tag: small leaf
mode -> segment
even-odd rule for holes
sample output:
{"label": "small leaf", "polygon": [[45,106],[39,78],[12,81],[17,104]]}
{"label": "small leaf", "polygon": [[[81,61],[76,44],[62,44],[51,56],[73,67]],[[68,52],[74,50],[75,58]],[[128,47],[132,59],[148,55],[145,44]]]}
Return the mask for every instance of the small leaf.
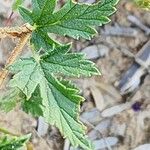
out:
{"label": "small leaf", "polygon": [[8,112],[15,108],[18,102],[20,102],[20,97],[19,96],[20,92],[19,89],[15,88],[16,89],[9,90],[8,92],[4,93],[5,94],[1,96],[0,101],[0,110],[5,111],[3,112]]}
{"label": "small leaf", "polygon": [[40,83],[42,78],[40,73],[39,70],[40,70],[39,65],[35,62],[36,61],[32,58],[28,59],[20,59],[15,63],[11,66],[9,68],[11,72],[17,72],[17,73],[10,82],[9,84],[11,88],[18,87],[27,97],[27,99],[29,99],[39,83]]}
{"label": "small leaf", "polygon": [[98,75],[100,74],[98,70],[95,66],[95,64],[90,61],[86,60],[85,59],[83,54],[79,53],[71,53],[67,52],[70,50],[70,45],[66,45],[66,46],[55,47],[54,49],[47,54],[41,57],[41,65],[43,69],[47,70],[51,73],[58,74],[60,74],[68,76],[79,76],[77,77],[84,76]]}
{"label": "small leaf", "polygon": [[22,107],[25,112],[29,114],[31,114],[35,117],[43,116],[43,113],[44,107],[42,103],[42,99],[40,95],[40,91],[38,87],[32,95],[30,99],[28,100],[24,99],[22,102]]}
{"label": "small leaf", "polygon": [[15,0],[15,2],[14,2],[12,7],[13,11],[16,11],[18,8],[23,2],[23,0]]}
{"label": "small leaf", "polygon": [[[116,10],[115,6],[119,0],[106,0],[98,1],[97,3],[89,5],[90,4],[83,4],[76,2],[72,0],[68,0],[62,8],[58,10],[56,10],[56,4],[57,0],[43,0],[45,1],[38,0],[34,1],[34,0],[32,2],[33,8],[32,12],[22,7],[19,8],[19,11],[24,20],[30,23],[31,25],[36,26],[36,29],[34,34],[38,33],[38,37],[40,37],[40,39],[46,39],[43,43],[41,42],[40,41],[41,45],[38,44],[39,39],[37,38],[31,39],[34,45],[38,45],[38,50],[40,49],[39,47],[43,47],[46,51],[48,47],[45,47],[45,45],[50,45],[52,48],[53,44],[53,40],[49,38],[49,40],[48,40],[47,36],[48,37],[47,33],[53,33],[65,36],[66,35],[74,38],[77,39],[80,37],[87,39],[89,39],[95,35],[97,33],[95,29],[95,26],[101,26],[106,23],[110,22],[109,16],[113,14]],[[39,32],[42,29],[45,34],[44,38],[42,32]],[[49,42],[46,44],[44,43]]]}
{"label": "small leaf", "polygon": [[20,150],[20,147],[21,149],[24,145],[25,147],[25,145],[29,140],[31,136],[31,134],[27,135],[19,137],[8,137],[6,136],[0,139],[0,150]]}
{"label": "small leaf", "polygon": [[60,74],[68,76],[74,76],[80,77],[81,75],[83,76],[87,76],[96,75],[100,74],[98,70],[92,62],[85,59],[84,58],[82,54],[76,53],[69,53],[70,45],[66,45],[64,46],[56,47],[52,50],[50,50],[47,55],[47,53],[41,56],[38,63],[33,59],[35,58],[28,58],[20,59],[12,65],[9,68],[10,71],[16,73],[13,78],[10,82],[9,84],[11,88],[15,88],[16,87],[22,91],[27,97],[27,99],[30,99],[36,88],[40,83],[43,79],[42,70],[46,70],[51,74],[60,75]]}

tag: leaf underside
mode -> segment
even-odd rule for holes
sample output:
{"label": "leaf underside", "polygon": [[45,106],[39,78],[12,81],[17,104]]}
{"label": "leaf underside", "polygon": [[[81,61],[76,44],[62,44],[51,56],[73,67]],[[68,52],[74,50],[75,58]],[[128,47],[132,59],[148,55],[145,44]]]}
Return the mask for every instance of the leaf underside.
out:
{"label": "leaf underside", "polygon": [[[56,125],[64,136],[64,137],[69,139],[73,146],[79,146],[79,145],[85,149],[92,149],[91,144],[85,136],[85,129],[78,119],[79,107],[81,102],[84,100],[83,97],[79,96],[79,90],[70,82],[66,81],[62,79],[58,79],[55,77],[55,69],[53,72],[53,65],[49,65],[49,67],[52,66],[52,69],[50,68],[47,69],[43,64],[44,61],[47,61],[48,58],[51,58],[52,53],[46,54],[48,55],[41,56],[40,61],[37,63],[34,58],[26,59],[21,59],[9,68],[12,72],[16,72],[15,76],[14,76],[9,85],[13,88],[15,87],[21,90],[26,96],[28,100],[24,105],[23,109],[27,112],[32,114],[35,116],[43,116],[46,120],[48,122],[53,125]],[[61,46],[61,49],[56,49],[59,51],[62,53],[68,51],[68,50],[65,46],[63,50]],[[32,72],[28,72],[27,68],[33,68]],[[71,75],[76,75],[76,71],[73,71]],[[66,72],[62,68],[62,73],[66,74]],[[85,71],[85,75],[89,75],[89,73]],[[35,79],[34,73],[38,75]],[[96,73],[96,68],[93,73],[97,74]],[[30,84],[32,84],[32,88],[30,88]],[[80,59],[76,62],[77,64]],[[57,53],[59,57],[59,52]],[[33,93],[33,88],[35,89]],[[25,74],[25,76],[21,75]],[[20,78],[24,78],[20,80]],[[84,66],[83,69],[84,71]]]}

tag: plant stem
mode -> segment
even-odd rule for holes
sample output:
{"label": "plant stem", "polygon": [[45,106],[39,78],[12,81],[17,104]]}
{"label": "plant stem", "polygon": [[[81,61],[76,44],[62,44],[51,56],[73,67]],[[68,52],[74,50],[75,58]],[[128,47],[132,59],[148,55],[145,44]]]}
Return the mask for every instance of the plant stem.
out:
{"label": "plant stem", "polygon": [[0,127],[0,132],[6,134],[13,136],[19,136],[19,135],[11,132],[6,129]]}
{"label": "plant stem", "polygon": [[25,33],[27,34],[23,33],[21,36],[21,37],[18,43],[14,49],[11,53],[6,63],[5,67],[1,73],[0,76],[0,90],[2,86],[2,85],[8,74],[8,70],[6,68],[9,66],[14,63],[14,62],[21,53],[23,49],[23,48],[27,42],[30,37],[31,33]]}
{"label": "plant stem", "polygon": [[8,26],[14,13],[13,11],[12,11],[8,19],[7,20],[5,25]]}

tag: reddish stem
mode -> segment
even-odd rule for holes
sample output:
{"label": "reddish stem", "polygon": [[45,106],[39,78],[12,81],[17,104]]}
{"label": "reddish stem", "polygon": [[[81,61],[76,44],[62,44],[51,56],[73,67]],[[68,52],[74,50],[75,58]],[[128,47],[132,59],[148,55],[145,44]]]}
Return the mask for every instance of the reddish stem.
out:
{"label": "reddish stem", "polygon": [[9,26],[9,24],[14,13],[13,10],[10,15],[5,24],[7,26]]}

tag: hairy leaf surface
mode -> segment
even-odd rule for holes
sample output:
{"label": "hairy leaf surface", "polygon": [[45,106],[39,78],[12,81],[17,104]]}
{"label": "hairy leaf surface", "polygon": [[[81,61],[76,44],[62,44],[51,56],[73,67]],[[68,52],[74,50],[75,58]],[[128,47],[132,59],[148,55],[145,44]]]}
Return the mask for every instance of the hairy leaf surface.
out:
{"label": "hairy leaf surface", "polygon": [[16,107],[17,103],[20,102],[20,95],[19,97],[20,92],[19,89],[15,88],[16,89],[12,89],[1,95],[0,100],[0,110],[6,112],[8,112],[12,110]]}
{"label": "hairy leaf surface", "polygon": [[[115,6],[117,4],[118,0],[103,0],[91,5],[78,3],[71,0],[68,0],[64,6],[59,10],[56,10],[56,0],[33,0],[32,2],[33,8],[32,12],[22,7],[19,8],[20,14],[22,15],[23,19],[30,23],[32,25],[36,27],[35,31],[39,38],[44,40],[48,42],[47,44],[52,47],[52,45],[51,41],[53,41],[53,40],[49,38],[47,40],[47,35],[44,37],[41,32],[38,31],[42,29],[46,34],[49,33],[53,33],[61,35],[66,35],[74,38],[77,39],[80,37],[84,38],[89,39],[96,33],[95,26],[100,26],[109,22],[110,22],[109,16],[111,15],[116,11]],[[45,44],[40,45],[36,40],[32,40],[36,46],[38,43],[37,47],[41,47],[45,48]]]}
{"label": "hairy leaf surface", "polygon": [[94,63],[88,60],[85,60],[84,55],[80,53],[68,53],[68,52],[70,49],[70,45],[67,45],[62,47],[62,46],[54,48],[54,49],[47,54],[42,56],[41,59],[41,65],[44,70],[47,70],[52,73],[57,74],[61,74],[67,76],[79,76],[77,77],[84,76],[90,76],[95,74],[96,75],[100,74],[97,68],[96,68]]}
{"label": "hairy leaf surface", "polygon": [[[24,102],[24,107],[22,108],[25,108],[27,112],[31,113],[34,115],[43,115],[47,122],[58,127],[60,131],[64,136],[65,138],[67,137],[74,146],[80,146],[85,149],[90,150],[92,149],[91,143],[85,137],[85,131],[83,126],[78,119],[79,110],[80,102],[84,100],[83,99],[79,94],[79,90],[73,85],[71,83],[64,80],[59,80],[55,77],[54,76],[52,71],[53,70],[44,68],[42,64],[45,57],[41,57],[41,58],[37,63],[33,58],[29,59],[22,59],[20,60],[10,67],[11,70],[15,72],[19,71],[18,72],[14,77],[12,80],[10,85],[13,87],[16,87],[22,90],[26,95],[29,99],[25,104]],[[29,87],[27,86],[31,84],[35,89],[39,88],[39,91],[34,90],[30,88],[27,89],[28,92],[24,92],[24,88],[22,88],[22,85],[27,85],[24,87]],[[17,84],[18,78],[20,79],[23,73],[27,75],[22,79],[18,82],[21,84]],[[64,50],[60,51],[63,53],[68,51],[68,48],[64,47]],[[25,70],[28,68],[34,68],[34,71],[30,71],[29,75],[29,70]],[[36,72],[37,76],[36,78],[32,78],[33,74]],[[37,78],[39,78],[41,82],[37,82]],[[21,66],[22,70],[20,71],[19,67],[20,68]],[[57,55],[59,56],[59,49]],[[42,105],[41,102],[41,98],[42,100]],[[28,73],[25,72],[28,71]],[[32,67],[35,66],[37,67]],[[23,82],[22,84],[20,83]],[[35,107],[38,106],[37,108]]]}
{"label": "hairy leaf surface", "polygon": [[85,76],[98,75],[100,74],[98,70],[92,62],[85,59],[84,58],[82,54],[78,53],[70,53],[68,52],[70,47],[70,45],[66,45],[66,46],[55,47],[53,50],[43,55],[39,58],[39,62],[35,62],[37,61],[33,59],[35,58],[28,58],[20,59],[15,63],[11,66],[9,68],[11,72],[17,73],[10,82],[10,86],[13,88],[16,87],[20,89],[27,97],[27,99],[29,99],[36,88],[42,80],[43,79],[42,74],[42,70],[46,70],[51,74],[60,75],[60,74],[68,76],[76,76],[80,77],[81,75]]}
{"label": "hairy leaf surface", "polygon": [[17,87],[27,96],[27,99],[29,99],[39,83],[40,83],[42,78],[40,72],[39,73],[40,68],[39,70],[39,66],[35,61],[35,60],[31,58],[31,59],[26,58],[24,59],[19,59],[19,61],[17,61],[14,65],[9,68],[13,73],[18,72],[10,82],[10,85],[12,88]]}
{"label": "hairy leaf surface", "polygon": [[63,134],[65,138],[68,138],[73,146],[79,146],[87,150],[91,150],[92,148],[91,142],[85,137],[85,131],[84,126],[80,123],[78,119],[79,107],[80,103],[83,99],[82,97],[78,95],[78,91],[76,89],[70,88],[67,87],[52,76],[45,70],[44,73],[46,78],[45,79],[45,83],[44,81],[40,83],[41,91],[41,95],[43,98],[43,102],[46,107],[44,116],[48,122],[52,124],[57,126],[62,134]]}
{"label": "hairy leaf surface", "polygon": [[22,107],[25,112],[34,116],[35,117],[43,116],[43,113],[44,107],[42,103],[42,99],[41,97],[39,88],[37,87],[36,89],[29,100],[28,100],[24,97],[21,102],[22,102]]}

